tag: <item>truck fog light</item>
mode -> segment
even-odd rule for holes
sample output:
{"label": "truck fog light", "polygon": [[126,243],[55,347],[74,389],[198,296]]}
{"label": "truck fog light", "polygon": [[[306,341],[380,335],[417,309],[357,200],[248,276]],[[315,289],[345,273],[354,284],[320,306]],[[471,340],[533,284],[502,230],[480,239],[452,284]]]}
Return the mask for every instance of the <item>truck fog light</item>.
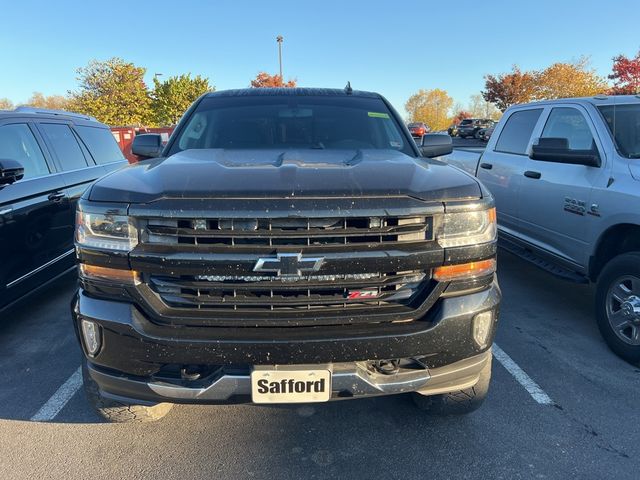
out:
{"label": "truck fog light", "polygon": [[98,325],[94,322],[82,319],[81,326],[84,339],[85,346],[88,354],[92,356],[96,354],[100,347],[100,334]]}
{"label": "truck fog light", "polygon": [[473,336],[475,341],[480,348],[486,348],[490,334],[493,321],[493,313],[490,311],[486,311],[478,314],[474,317],[473,322]]}

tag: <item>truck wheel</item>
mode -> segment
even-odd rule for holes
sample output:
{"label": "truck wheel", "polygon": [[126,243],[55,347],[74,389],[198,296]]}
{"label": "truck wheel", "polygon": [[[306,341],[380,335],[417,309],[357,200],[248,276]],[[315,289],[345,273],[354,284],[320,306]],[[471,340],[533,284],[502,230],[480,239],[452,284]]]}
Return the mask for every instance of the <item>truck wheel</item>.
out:
{"label": "truck wheel", "polygon": [[83,379],[83,384],[86,396],[88,400],[100,417],[110,422],[119,423],[139,423],[155,421],[164,417],[171,409],[174,404],[166,403],[162,403],[151,406],[121,403],[117,401],[102,397],[95,381],[91,377],[84,360],[82,369]]}
{"label": "truck wheel", "polygon": [[480,373],[478,382],[473,387],[448,393],[428,396],[422,395],[416,392],[412,394],[415,403],[418,408],[432,415],[444,416],[449,415],[461,415],[473,412],[482,405],[488,393],[491,376],[492,357],[491,355]]}
{"label": "truck wheel", "polygon": [[597,323],[601,333],[611,350],[630,363],[640,364],[640,252],[632,252],[619,255],[607,263],[598,278],[596,290],[596,315]]}

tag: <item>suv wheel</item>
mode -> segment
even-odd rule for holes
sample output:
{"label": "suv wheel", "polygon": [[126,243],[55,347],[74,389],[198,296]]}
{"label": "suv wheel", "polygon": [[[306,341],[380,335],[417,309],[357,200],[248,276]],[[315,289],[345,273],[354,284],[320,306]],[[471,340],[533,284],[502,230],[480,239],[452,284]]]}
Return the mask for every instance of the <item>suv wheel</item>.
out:
{"label": "suv wheel", "polygon": [[598,326],[602,335],[609,346],[614,352],[627,361],[636,364],[640,363],[640,252],[632,252],[617,256],[607,263],[601,273],[597,282],[596,299],[596,315]]}
{"label": "suv wheel", "polygon": [[91,377],[84,359],[82,371],[84,391],[88,400],[100,417],[110,422],[119,423],[139,423],[155,421],[164,417],[171,409],[174,404],[166,403],[162,403],[151,406],[124,403],[109,399],[102,396],[99,391],[97,383]]}
{"label": "suv wheel", "polygon": [[418,408],[430,414],[442,416],[447,415],[461,415],[473,412],[482,405],[488,393],[491,376],[492,356],[489,356],[488,360],[480,373],[478,382],[473,387],[448,393],[428,396],[422,395],[416,391],[412,394],[414,402]]}
{"label": "suv wheel", "polygon": [[480,140],[482,138],[481,135],[481,130],[479,130],[474,133],[474,138]]}

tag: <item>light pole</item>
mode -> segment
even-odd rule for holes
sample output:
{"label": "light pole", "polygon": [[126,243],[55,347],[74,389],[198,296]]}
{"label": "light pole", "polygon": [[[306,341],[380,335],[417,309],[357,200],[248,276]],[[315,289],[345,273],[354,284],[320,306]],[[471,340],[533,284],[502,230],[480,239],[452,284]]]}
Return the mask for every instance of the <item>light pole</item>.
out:
{"label": "light pole", "polygon": [[154,84],[157,79],[157,77],[161,76],[164,74],[162,73],[154,73]]}
{"label": "light pole", "polygon": [[279,69],[281,81],[283,81],[282,60],[282,47],[283,37],[279,34],[276,39],[277,43],[278,43],[279,61]]}

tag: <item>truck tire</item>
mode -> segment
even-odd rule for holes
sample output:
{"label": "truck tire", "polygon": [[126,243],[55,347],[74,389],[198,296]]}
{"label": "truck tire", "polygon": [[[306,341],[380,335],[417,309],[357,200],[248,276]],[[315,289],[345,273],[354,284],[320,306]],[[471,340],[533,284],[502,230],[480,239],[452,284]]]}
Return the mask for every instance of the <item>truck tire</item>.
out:
{"label": "truck tire", "polygon": [[608,346],[620,357],[633,364],[640,364],[640,252],[630,252],[615,257],[606,264],[598,278],[596,289],[596,318],[599,329]]}
{"label": "truck tire", "polygon": [[488,393],[491,376],[492,357],[491,355],[480,373],[478,382],[473,387],[448,393],[428,396],[422,395],[416,392],[412,394],[415,405],[420,409],[431,415],[443,416],[452,415],[462,415],[470,413],[479,408],[483,403]]}
{"label": "truck tire", "polygon": [[140,405],[123,403],[103,397],[100,393],[97,383],[91,378],[85,361],[83,361],[82,371],[84,391],[88,400],[99,416],[109,422],[118,423],[139,423],[156,421],[164,417],[172,408],[174,404],[166,403],[161,403],[151,406]]}

